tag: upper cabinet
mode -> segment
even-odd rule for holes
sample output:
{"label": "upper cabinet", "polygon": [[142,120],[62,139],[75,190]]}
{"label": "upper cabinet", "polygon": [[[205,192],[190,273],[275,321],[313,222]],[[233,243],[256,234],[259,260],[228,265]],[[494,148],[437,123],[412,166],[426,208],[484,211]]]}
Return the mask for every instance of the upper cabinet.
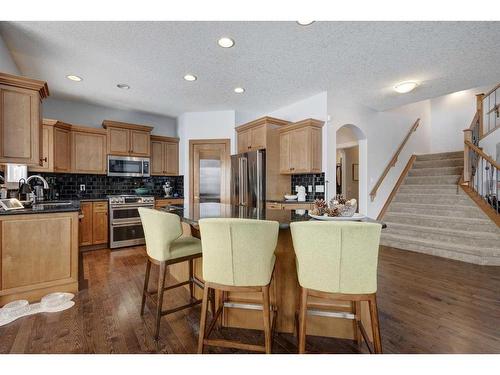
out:
{"label": "upper cabinet", "polygon": [[179,139],[177,138],[157,136],[151,136],[151,175],[179,175]]}
{"label": "upper cabinet", "polygon": [[137,156],[149,157],[151,153],[150,146],[150,134],[153,128],[149,126],[139,125],[107,120],[103,120],[102,126],[107,130],[107,154],[112,155]]}
{"label": "upper cabinet", "polygon": [[71,125],[62,122],[57,120],[43,119],[42,136],[42,149],[41,166],[29,167],[30,171],[44,172],[67,173],[71,172]]}
{"label": "upper cabinet", "polygon": [[87,127],[76,126],[72,126],[71,131],[71,170],[73,173],[96,174],[106,174],[106,143],[107,135],[105,130]]}
{"label": "upper cabinet", "polygon": [[280,174],[322,173],[322,130],[323,122],[315,119],[308,119],[282,127],[279,131],[280,135]]}
{"label": "upper cabinet", "polygon": [[268,136],[270,131],[289,124],[287,121],[270,117],[264,117],[240,126],[236,128],[237,136],[237,143],[238,153],[246,152],[261,149],[266,149],[268,146]]}
{"label": "upper cabinet", "polygon": [[49,95],[48,87],[46,82],[30,79],[23,77],[0,73],[0,163],[15,163],[36,166],[41,165],[42,153],[42,114],[41,101]]}

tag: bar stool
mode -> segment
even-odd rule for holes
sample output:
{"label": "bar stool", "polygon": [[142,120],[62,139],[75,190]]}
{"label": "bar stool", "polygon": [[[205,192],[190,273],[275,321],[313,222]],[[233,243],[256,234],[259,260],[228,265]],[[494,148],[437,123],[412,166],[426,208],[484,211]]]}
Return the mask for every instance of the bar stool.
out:
{"label": "bar stool", "polygon": [[[200,304],[203,301],[194,298],[194,285],[204,289],[203,282],[194,276],[194,259],[202,257],[201,245],[201,241],[197,238],[190,236],[182,236],[182,229],[179,216],[178,215],[148,208],[140,207],[138,209],[141,219],[145,236],[147,256],[147,261],[144,285],[141,306],[141,317],[144,312],[146,297],[150,298],[156,306],[156,320],[154,338],[158,340],[160,325],[160,321],[162,316],[187,308]],[[191,301],[190,303],[164,311],[162,309],[164,292],[189,284]],[[189,262],[189,280],[168,286],[165,285],[168,266],[182,262]],[[156,292],[149,292],[148,287],[150,276],[151,264],[153,263],[159,266],[158,286]],[[156,295],[156,300],[152,297]]]}
{"label": "bar stool", "polygon": [[[205,284],[201,314],[199,339],[198,344],[198,353],[203,353],[204,346],[215,346],[271,353],[273,327],[276,320],[276,309],[271,305],[269,289],[273,274],[275,259],[274,252],[276,248],[279,228],[278,222],[271,221],[244,219],[203,219],[199,221],[203,253],[203,277]],[[226,292],[261,292],[265,342],[264,346],[247,344],[235,341],[210,339],[209,336],[223,311]],[[222,296],[219,302],[219,306],[207,330],[205,331],[209,289],[220,291]]]}
{"label": "bar stool", "polygon": [[[374,223],[344,222],[309,222],[292,222],[291,230],[296,259],[298,278],[301,289],[300,297],[298,341],[299,353],[305,353],[306,335],[306,314],[342,317],[352,319],[357,341],[361,343],[360,332],[371,353],[382,353],[377,304],[376,300],[377,282],[377,266],[381,225]],[[309,296],[338,301],[351,301],[351,313],[339,314],[313,310],[309,310],[308,300]],[[365,329],[360,318],[360,309],[361,301],[368,301],[374,342],[374,350],[370,345]]]}

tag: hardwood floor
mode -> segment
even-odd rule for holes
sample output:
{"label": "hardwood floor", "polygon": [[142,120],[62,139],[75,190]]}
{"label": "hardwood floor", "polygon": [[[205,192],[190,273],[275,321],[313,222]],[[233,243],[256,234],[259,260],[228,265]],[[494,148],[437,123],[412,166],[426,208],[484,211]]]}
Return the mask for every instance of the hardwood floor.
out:
{"label": "hardwood floor", "polygon": [[[148,306],[143,319],[139,313],[146,257],[142,246],[118,251],[99,250],[83,254],[81,266],[85,280],[82,284],[82,289],[75,298],[76,306],[60,313],[47,313],[26,317],[0,328],[0,353],[196,353],[200,307],[179,312],[162,318],[159,342],[153,341],[154,315]],[[378,299],[383,347],[385,353],[500,353],[500,267],[484,267],[411,252],[382,247],[380,253]],[[348,353],[367,352],[365,345],[360,349],[351,341],[308,336],[307,349],[311,352]],[[223,329],[216,336],[259,344],[263,342],[263,333],[256,331]],[[295,353],[297,349],[295,336],[279,334],[275,338],[273,351],[277,353]],[[187,300],[188,291],[174,290],[166,293],[166,306],[178,305]],[[207,352],[218,353],[230,353],[234,350],[211,348]],[[152,268],[152,277],[156,277],[156,268]]]}

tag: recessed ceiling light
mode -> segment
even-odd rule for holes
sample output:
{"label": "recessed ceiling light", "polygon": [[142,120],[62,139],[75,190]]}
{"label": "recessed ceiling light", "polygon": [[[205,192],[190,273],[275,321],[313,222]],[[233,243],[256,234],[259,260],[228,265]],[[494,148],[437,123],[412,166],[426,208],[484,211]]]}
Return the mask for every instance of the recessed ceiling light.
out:
{"label": "recessed ceiling light", "polygon": [[396,84],[394,87],[394,90],[399,93],[406,93],[410,92],[415,89],[418,85],[418,83],[414,81],[407,81]]}
{"label": "recessed ceiling light", "polygon": [[236,87],[234,90],[235,93],[240,94],[245,92],[245,89],[241,87]]}
{"label": "recessed ceiling light", "polygon": [[79,82],[83,80],[82,78],[76,75],[67,75],[66,78],[72,80],[72,81],[76,81]]}
{"label": "recessed ceiling light", "polygon": [[221,37],[218,41],[218,45],[221,47],[225,48],[229,48],[233,47],[235,43],[234,40],[228,37]]}
{"label": "recessed ceiling light", "polygon": [[197,79],[197,77],[195,75],[191,74],[187,74],[184,76],[184,80],[189,81],[196,81]]}
{"label": "recessed ceiling light", "polygon": [[127,90],[131,88],[130,87],[128,84],[119,83],[121,84],[117,84],[116,86],[121,89]]}
{"label": "recessed ceiling light", "polygon": [[316,21],[310,20],[300,20],[295,22],[298,22],[296,23],[302,26],[306,26],[310,25]]}

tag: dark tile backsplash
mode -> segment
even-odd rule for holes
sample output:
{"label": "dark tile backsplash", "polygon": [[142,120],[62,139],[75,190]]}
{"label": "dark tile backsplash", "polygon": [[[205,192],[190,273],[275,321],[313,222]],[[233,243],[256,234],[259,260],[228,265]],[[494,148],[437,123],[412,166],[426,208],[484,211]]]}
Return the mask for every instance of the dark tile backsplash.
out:
{"label": "dark tile backsplash", "polygon": [[[92,199],[105,197],[106,195],[135,194],[134,189],[141,187],[149,188],[150,194],[159,197],[165,196],[162,186],[168,179],[173,189],[173,194],[177,193],[179,197],[183,197],[183,176],[154,176],[147,178],[125,177],[114,177],[103,175],[80,174],[40,173],[48,182],[51,188],[49,195],[49,199]],[[85,185],[85,191],[80,191],[80,185]],[[30,176],[38,173],[29,173]]]}
{"label": "dark tile backsplash", "polygon": [[[300,185],[304,186],[306,189],[306,200],[319,199],[324,199],[325,195],[324,192],[319,193],[315,192],[315,185],[321,185],[325,186],[325,176],[324,172],[319,174],[299,174],[291,176],[291,192],[295,194],[295,186]],[[313,185],[313,192],[311,193],[307,191],[309,185]]]}

